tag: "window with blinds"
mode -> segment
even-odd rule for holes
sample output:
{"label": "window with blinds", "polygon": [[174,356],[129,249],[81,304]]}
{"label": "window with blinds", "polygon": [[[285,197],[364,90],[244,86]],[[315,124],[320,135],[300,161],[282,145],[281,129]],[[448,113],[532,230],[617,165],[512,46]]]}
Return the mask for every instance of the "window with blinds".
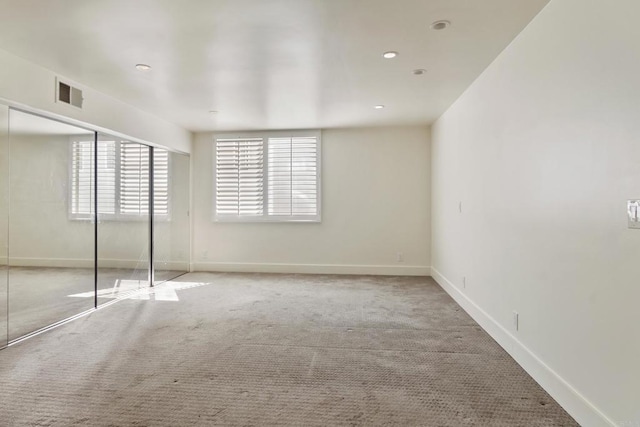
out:
{"label": "window with blinds", "polygon": [[94,182],[94,158],[93,141],[77,141],[72,143],[71,157],[71,166],[72,170],[71,179],[71,201],[70,205],[71,213],[80,216],[84,216],[90,218],[93,212]]}
{"label": "window with blinds", "polygon": [[169,190],[170,167],[169,160],[170,156],[169,151],[155,147],[153,152],[154,160],[154,215],[157,217],[163,217],[168,218],[170,211],[169,197],[170,189]]}
{"label": "window with blinds", "polygon": [[[100,140],[97,147],[98,201],[98,212],[103,219],[132,219],[149,215],[149,146],[123,141],[108,141]],[[74,219],[91,219],[94,205],[94,141],[73,141],[71,151],[72,158],[71,167],[71,191],[70,216]],[[154,152],[154,214],[160,218],[169,216],[169,152],[155,147]]]}
{"label": "window with blinds", "polygon": [[251,217],[262,216],[264,212],[263,180],[264,176],[263,157],[263,138],[239,138],[237,139],[218,139],[216,145],[216,216],[221,217]]}
{"label": "window with blinds", "polygon": [[243,137],[218,137],[215,141],[214,170],[214,220],[267,221],[320,221],[320,140],[318,132],[306,132],[300,135],[286,136],[267,133],[259,136]]}

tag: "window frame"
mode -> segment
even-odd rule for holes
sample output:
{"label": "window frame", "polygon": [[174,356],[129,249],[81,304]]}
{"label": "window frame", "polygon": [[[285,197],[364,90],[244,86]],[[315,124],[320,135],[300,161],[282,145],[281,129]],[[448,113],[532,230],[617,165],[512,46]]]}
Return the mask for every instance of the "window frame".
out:
{"label": "window frame", "polygon": [[[322,223],[322,130],[278,130],[273,131],[225,132],[215,133],[212,138],[212,162],[211,221],[221,223]],[[269,174],[268,170],[269,160],[268,148],[269,138],[295,138],[298,137],[316,137],[316,202],[317,210],[316,215],[268,215],[269,197],[268,190]],[[262,138],[263,162],[263,213],[259,216],[218,216],[216,208],[217,176],[217,139],[235,139],[253,138]]]}
{"label": "window frame", "polygon": [[[101,139],[90,141],[84,138],[71,137],[69,145],[69,163],[68,168],[69,176],[68,180],[69,184],[68,193],[68,219],[74,221],[86,221],[93,222],[95,210],[97,207],[97,201],[93,200],[95,180],[98,171],[93,171],[90,175],[94,180],[91,184],[91,213],[73,213],[74,171],[73,159],[74,153],[74,144],[81,142],[92,142],[92,157],[95,152],[95,144],[102,142],[115,142],[115,148],[114,159],[115,163],[114,202],[114,207],[115,213],[98,213],[98,221],[105,221],[138,222],[149,221],[151,212],[142,215],[128,214],[121,213],[121,184],[122,176],[121,151],[120,147],[122,143],[128,143],[137,144],[149,148],[159,149],[167,151],[167,177],[168,181],[167,190],[167,213],[158,215],[154,214],[154,221],[158,221],[162,222],[171,221],[171,151],[165,148],[148,145],[122,138],[108,136],[106,140],[104,135],[102,141]],[[96,164],[92,162],[92,168]]]}

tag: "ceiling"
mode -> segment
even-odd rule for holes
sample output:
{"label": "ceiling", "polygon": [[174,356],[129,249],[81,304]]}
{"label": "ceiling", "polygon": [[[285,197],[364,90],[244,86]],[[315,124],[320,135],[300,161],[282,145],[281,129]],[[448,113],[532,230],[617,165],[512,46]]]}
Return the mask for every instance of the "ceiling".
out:
{"label": "ceiling", "polygon": [[[428,124],[438,118],[550,0],[135,0],[0,0],[0,48],[181,126],[192,131],[321,128],[387,125]],[[430,24],[437,20],[450,20],[450,28],[440,31],[430,30]],[[400,53],[395,59],[384,59],[381,53],[392,50]],[[152,69],[144,72],[135,69],[137,63],[151,64]],[[412,75],[413,69],[427,69],[424,75]],[[386,105],[384,109],[373,109],[376,104]]]}

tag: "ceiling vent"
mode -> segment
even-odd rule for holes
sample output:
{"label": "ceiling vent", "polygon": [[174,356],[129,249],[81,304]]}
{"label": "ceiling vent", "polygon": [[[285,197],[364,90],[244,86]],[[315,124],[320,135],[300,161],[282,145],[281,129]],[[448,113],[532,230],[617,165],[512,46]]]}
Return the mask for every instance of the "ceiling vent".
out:
{"label": "ceiling vent", "polygon": [[78,108],[82,108],[84,98],[81,90],[68,84],[56,79],[56,101],[68,104],[74,106]]}

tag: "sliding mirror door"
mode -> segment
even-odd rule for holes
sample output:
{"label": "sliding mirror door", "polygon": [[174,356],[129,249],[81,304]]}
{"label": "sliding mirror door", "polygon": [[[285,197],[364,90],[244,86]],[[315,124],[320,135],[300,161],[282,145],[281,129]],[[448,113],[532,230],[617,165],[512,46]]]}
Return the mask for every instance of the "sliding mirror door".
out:
{"label": "sliding mirror door", "polygon": [[160,148],[154,148],[154,253],[155,283],[165,282],[189,271],[189,267],[189,175],[189,156],[171,152]]}
{"label": "sliding mirror door", "polygon": [[150,147],[105,134],[98,134],[98,225],[97,232],[98,262],[97,283],[99,304],[149,287],[150,249],[149,184]]}
{"label": "sliding mirror door", "polygon": [[[94,275],[94,228],[92,221],[91,177],[93,173],[92,155],[94,142],[94,133],[81,128],[11,109],[9,113],[9,154],[10,176],[9,201],[8,300],[9,322],[8,331],[9,339],[14,339],[89,309],[93,307]],[[77,141],[83,142],[80,149]],[[78,153],[88,153],[84,157]]]}
{"label": "sliding mirror door", "polygon": [[101,303],[148,289],[152,279],[157,283],[179,276],[189,270],[189,157],[104,134],[16,110],[0,105],[0,349],[11,341],[86,311]]}
{"label": "sliding mirror door", "polygon": [[8,238],[9,174],[8,128],[9,109],[5,106],[0,104],[0,348],[6,346],[7,342],[7,315],[8,269]]}

